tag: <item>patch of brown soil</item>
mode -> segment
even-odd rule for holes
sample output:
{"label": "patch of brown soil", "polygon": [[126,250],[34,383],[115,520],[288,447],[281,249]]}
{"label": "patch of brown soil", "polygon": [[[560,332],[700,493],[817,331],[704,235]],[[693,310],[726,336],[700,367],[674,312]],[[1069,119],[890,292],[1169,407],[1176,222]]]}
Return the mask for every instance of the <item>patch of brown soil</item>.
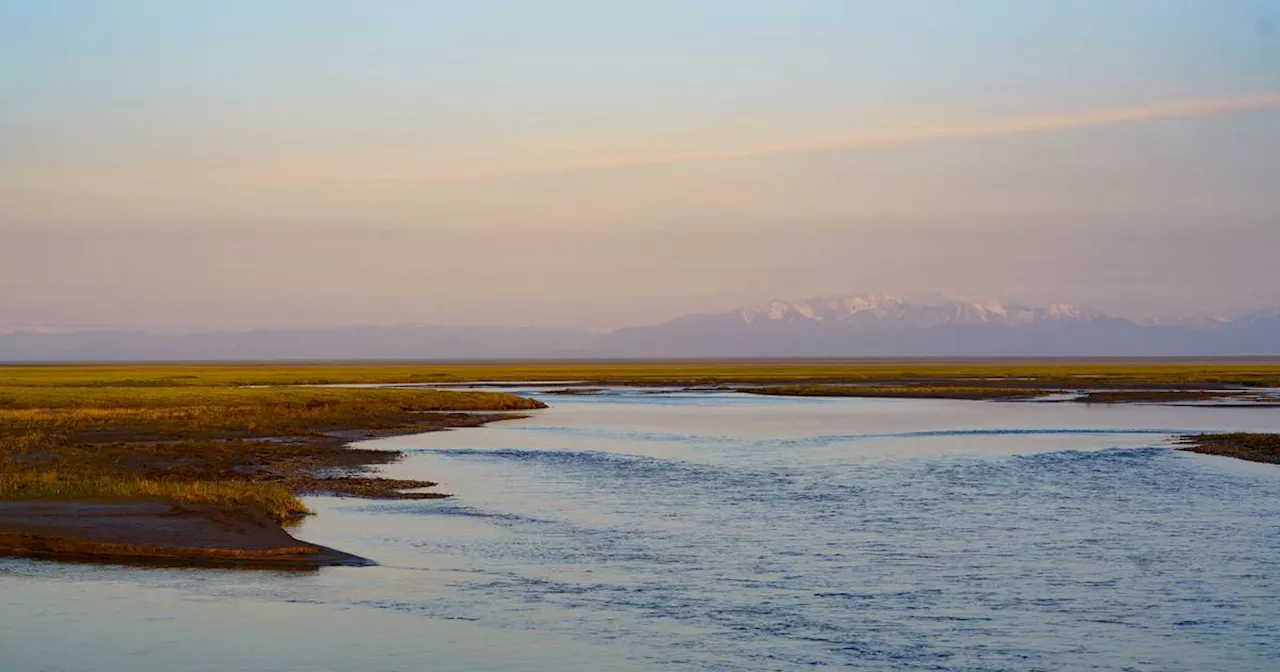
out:
{"label": "patch of brown soil", "polygon": [[91,501],[35,500],[0,502],[0,555],[102,562],[261,567],[287,569],[314,569],[325,566],[373,564],[366,559],[295,539],[265,514],[248,508],[227,509],[194,505],[178,505],[149,501]]}
{"label": "patch of brown soil", "polygon": [[1280,464],[1280,434],[1250,433],[1227,433],[1190,436],[1181,438],[1183,445],[1178,449],[1190,452],[1223,456],[1263,463]]}

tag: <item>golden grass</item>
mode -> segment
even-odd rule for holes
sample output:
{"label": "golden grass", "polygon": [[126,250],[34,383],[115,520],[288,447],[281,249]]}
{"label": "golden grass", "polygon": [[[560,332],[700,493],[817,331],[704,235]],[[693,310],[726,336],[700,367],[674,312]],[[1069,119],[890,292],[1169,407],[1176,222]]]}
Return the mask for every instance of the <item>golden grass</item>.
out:
{"label": "golden grass", "polygon": [[[408,389],[367,389],[298,387],[278,388],[235,387],[223,384],[167,385],[157,379],[123,378],[117,371],[75,367],[76,375],[68,377],[60,367],[19,367],[22,375],[8,375],[15,368],[0,368],[0,499],[94,498],[162,500],[177,503],[254,507],[281,521],[306,512],[294,492],[330,491],[371,496],[393,496],[399,489],[432,486],[426,481],[395,481],[355,475],[368,466],[394,459],[395,453],[346,449],[340,433],[416,431],[480,422],[482,418],[448,415],[453,411],[517,411],[542,407],[538,402],[502,393]],[[316,475],[332,468],[349,472],[345,478],[329,479]]]}
{"label": "golden grass", "polygon": [[880,382],[974,381],[975,386],[999,385],[1001,381],[1030,380],[1043,385],[1114,387],[1149,385],[1179,386],[1205,385],[1280,386],[1280,360],[1052,360],[1010,359],[1006,360],[814,360],[531,362],[364,363],[253,364],[249,363],[188,364],[24,365],[0,367],[0,385],[75,387],[175,388],[348,383],[452,383],[493,380],[585,381],[603,383],[662,384]]}
{"label": "golden grass", "polygon": [[0,499],[153,499],[179,504],[198,504],[222,507],[250,507],[261,511],[281,522],[309,513],[301,501],[285,487],[276,484],[241,481],[166,481],[124,476],[73,474],[33,470],[0,473]]}
{"label": "golden grass", "polygon": [[[87,386],[24,384],[0,377],[0,408],[127,409],[189,408],[195,406],[223,406],[268,407],[277,412],[294,411],[302,407],[331,409],[341,406],[366,410],[375,406],[390,406],[413,411],[504,410],[528,409],[530,405],[526,400],[500,393],[473,391],[451,391],[428,389],[376,388],[335,388],[301,387],[266,388],[226,386],[173,387],[155,386]],[[0,376],[6,372],[0,368]]]}
{"label": "golden grass", "polygon": [[537,402],[502,393],[404,389],[263,388],[202,387],[196,388],[55,387],[0,387],[0,448],[9,440],[34,434],[57,434],[65,439],[88,433],[121,433],[158,439],[177,439],[261,436],[304,435],[335,429],[390,429],[406,424],[414,414],[445,411],[504,411],[527,410],[541,407]]}

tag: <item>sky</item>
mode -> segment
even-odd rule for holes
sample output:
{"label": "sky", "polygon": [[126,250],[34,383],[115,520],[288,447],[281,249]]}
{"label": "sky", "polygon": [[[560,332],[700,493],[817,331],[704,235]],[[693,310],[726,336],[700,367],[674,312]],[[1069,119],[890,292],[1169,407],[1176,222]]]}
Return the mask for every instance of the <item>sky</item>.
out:
{"label": "sky", "polygon": [[46,0],[0,3],[0,327],[117,328],[166,331],[402,323],[572,326],[608,329],[769,300],[881,292],[906,295],[940,292],[1029,303],[1070,302],[1129,316],[1245,311],[1280,303],[1280,0],[679,1],[621,2],[585,0],[431,2]]}

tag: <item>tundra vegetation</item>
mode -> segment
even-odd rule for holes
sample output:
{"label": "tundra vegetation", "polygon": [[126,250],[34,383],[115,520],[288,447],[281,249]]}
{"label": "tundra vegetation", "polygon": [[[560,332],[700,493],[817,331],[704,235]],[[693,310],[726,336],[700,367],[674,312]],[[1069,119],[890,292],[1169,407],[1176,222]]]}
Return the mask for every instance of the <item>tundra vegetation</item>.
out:
{"label": "tundra vegetation", "polygon": [[61,369],[23,368],[16,376],[13,369],[0,369],[0,499],[156,499],[178,503],[253,507],[283,522],[306,512],[297,494],[324,493],[373,497],[421,498],[443,496],[421,490],[435,483],[379,478],[368,473],[372,466],[396,459],[397,452],[353,449],[345,445],[356,438],[483,424],[511,412],[539,408],[540,403],[504,393],[410,389],[365,389],[298,387],[243,387],[212,380],[192,385],[189,378],[126,377],[90,368],[78,370],[76,376],[60,375]]}
{"label": "tundra vegetation", "polygon": [[1082,359],[767,360],[677,360],[393,363],[284,363],[23,365],[0,367],[0,385],[98,387],[225,387],[255,385],[392,384],[463,384],[484,381],[534,381],[645,385],[779,384],[946,385],[981,387],[1129,389],[1213,389],[1227,387],[1280,387],[1280,358],[1252,360]]}

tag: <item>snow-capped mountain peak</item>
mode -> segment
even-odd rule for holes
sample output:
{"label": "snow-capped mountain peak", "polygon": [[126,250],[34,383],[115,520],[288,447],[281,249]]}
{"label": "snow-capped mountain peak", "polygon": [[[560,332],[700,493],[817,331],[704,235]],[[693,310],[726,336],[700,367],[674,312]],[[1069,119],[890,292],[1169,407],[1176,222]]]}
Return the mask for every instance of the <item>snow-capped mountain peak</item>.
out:
{"label": "snow-capped mountain peak", "polygon": [[875,313],[883,316],[896,313],[905,304],[902,300],[893,296],[878,294],[865,294],[860,296],[842,297],[819,297],[796,301],[773,300],[767,303],[741,309],[738,313],[744,322],[750,324],[765,321],[787,321],[808,320],[820,322],[840,321],[860,313]]}
{"label": "snow-capped mountain peak", "polygon": [[1030,325],[1043,322],[1077,320],[1086,321],[1104,317],[1099,311],[1063,303],[1053,303],[1043,307],[1031,307],[988,300],[971,301],[945,297],[929,297],[924,299],[908,300],[885,294],[864,294],[845,297],[820,297],[794,301],[775,300],[738,311],[741,320],[747,324],[822,322],[866,329],[877,328],[897,328],[976,324]]}

